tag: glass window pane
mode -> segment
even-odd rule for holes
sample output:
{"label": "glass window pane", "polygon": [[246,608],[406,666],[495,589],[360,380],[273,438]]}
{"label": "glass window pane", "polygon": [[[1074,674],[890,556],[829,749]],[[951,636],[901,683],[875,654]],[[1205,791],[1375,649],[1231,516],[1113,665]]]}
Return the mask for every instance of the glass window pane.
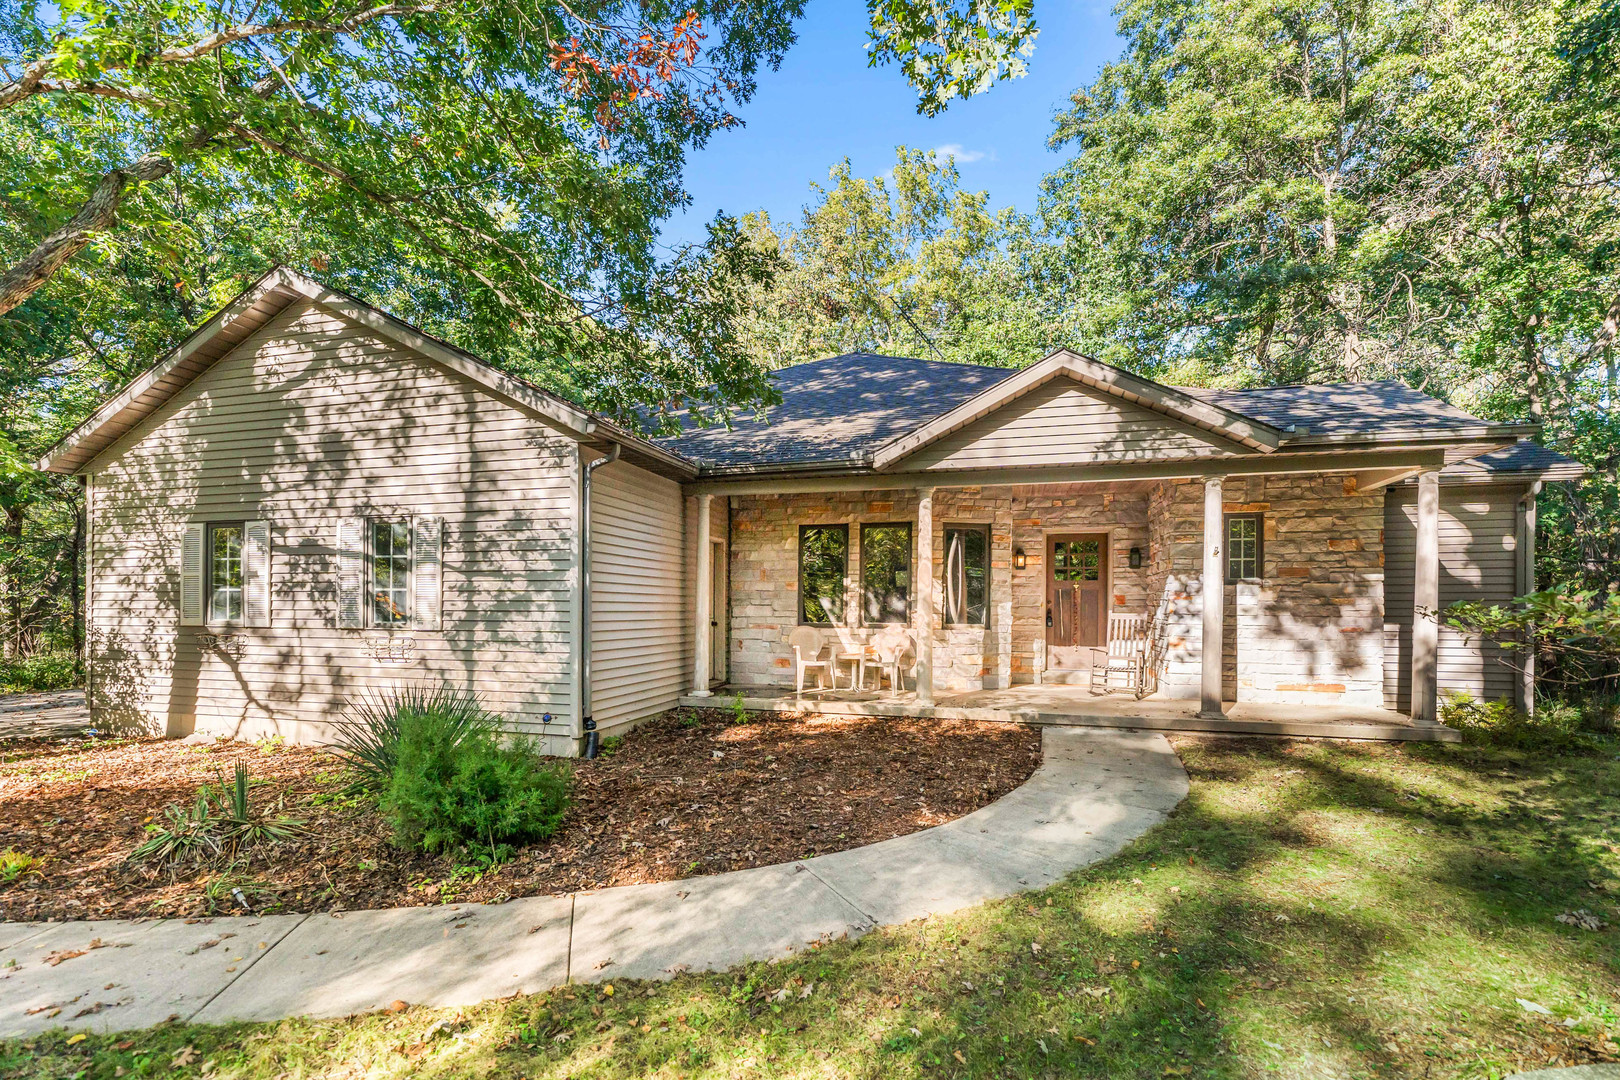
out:
{"label": "glass window pane", "polygon": [[243,590],[243,531],[240,525],[220,525],[209,527],[209,605],[208,622],[223,622],[240,620],[242,616]]}
{"label": "glass window pane", "polygon": [[401,625],[409,620],[410,539],[409,522],[374,521],[372,525],[371,548],[371,574],[372,624],[384,626]]}
{"label": "glass window pane", "polygon": [[908,622],[908,605],[911,552],[911,526],[907,524],[862,525],[861,544],[863,599],[863,619],[866,624],[903,623]]}
{"label": "glass window pane", "polygon": [[988,585],[988,531],[982,528],[947,528],[945,532],[946,552],[946,567],[944,620],[946,625],[985,625]]}
{"label": "glass window pane", "polygon": [[845,584],[848,534],[846,525],[830,526],[809,526],[801,528],[799,557],[801,606],[800,622],[812,624],[843,623],[845,608]]}
{"label": "glass window pane", "polygon": [[1227,525],[1227,578],[1234,581],[1261,577],[1261,518],[1258,514],[1229,517]]}

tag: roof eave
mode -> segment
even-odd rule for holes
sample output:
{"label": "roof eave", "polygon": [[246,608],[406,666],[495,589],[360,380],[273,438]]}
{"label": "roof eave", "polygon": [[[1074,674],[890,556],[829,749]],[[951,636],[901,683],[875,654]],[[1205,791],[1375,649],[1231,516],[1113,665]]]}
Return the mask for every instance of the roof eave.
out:
{"label": "roof eave", "polygon": [[[130,380],[83,421],[66,434],[34,464],[38,470],[70,474],[78,472],[129,429],[119,433],[100,445],[91,446],[96,436],[160,382],[227,330],[240,328],[242,320],[265,298],[279,292],[286,292],[286,304],[291,302],[302,292],[294,283],[295,273],[279,265],[268,272],[190,334],[157,362]],[[285,308],[284,302],[246,328],[243,339]]]}
{"label": "roof eave", "polygon": [[[208,363],[219,360],[298,297],[324,307],[424,356],[525,411],[533,413],[581,441],[616,442],[653,467],[683,479],[697,476],[698,464],[512,375],[340,290],[331,289],[289,268],[275,267],[208,320],[165,357],[127,384],[39,460],[36,467],[44,471],[77,473],[125,435],[139,419],[95,445],[94,440],[117,416],[254,308],[268,295],[286,293],[286,300],[259,318]],[[188,384],[200,371],[185,378]]]}

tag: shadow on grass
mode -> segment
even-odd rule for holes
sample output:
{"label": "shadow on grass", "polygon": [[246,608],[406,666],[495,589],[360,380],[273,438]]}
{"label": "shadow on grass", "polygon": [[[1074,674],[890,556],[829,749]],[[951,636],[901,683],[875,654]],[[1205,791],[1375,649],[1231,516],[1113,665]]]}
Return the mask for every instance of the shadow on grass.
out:
{"label": "shadow on grass", "polygon": [[[1192,795],[1165,824],[1117,856],[1045,890],[729,973],[653,983],[583,986],[461,1010],[414,1010],[402,1016],[217,1029],[177,1028],[141,1035],[126,1052],[86,1042],[98,1069],[142,1052],[154,1061],[190,1045],[222,1075],[261,1078],[359,1070],[375,1076],[624,1077],[1002,1077],[1499,1076],[1514,1069],[1615,1059],[1620,987],[1614,931],[1586,932],[1553,918],[1578,908],[1615,918],[1606,888],[1616,879],[1613,797],[1620,771],[1609,758],[1555,758],[1454,747],[1407,749],[1329,743],[1178,739],[1192,782]],[[0,1075],[70,1075],[86,1063],[57,1040],[23,1065],[14,1044],[0,1054]],[[58,1073],[38,1072],[41,1059],[62,1063]],[[1548,1016],[1526,1011],[1519,998],[1547,1008]],[[423,1038],[438,1019],[448,1029]]]}

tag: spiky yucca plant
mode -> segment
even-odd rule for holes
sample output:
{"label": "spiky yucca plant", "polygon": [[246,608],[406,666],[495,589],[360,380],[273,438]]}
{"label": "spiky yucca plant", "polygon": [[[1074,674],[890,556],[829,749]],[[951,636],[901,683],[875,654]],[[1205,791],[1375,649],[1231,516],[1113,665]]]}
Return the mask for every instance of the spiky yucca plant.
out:
{"label": "spiky yucca plant", "polygon": [[386,788],[393,778],[404,728],[414,722],[429,722],[438,737],[451,746],[498,730],[498,718],[487,711],[472,692],[441,683],[434,685],[415,684],[398,687],[388,692],[369,692],[350,702],[343,719],[337,722],[338,733],[333,749],[358,775],[357,785],[373,792]]}

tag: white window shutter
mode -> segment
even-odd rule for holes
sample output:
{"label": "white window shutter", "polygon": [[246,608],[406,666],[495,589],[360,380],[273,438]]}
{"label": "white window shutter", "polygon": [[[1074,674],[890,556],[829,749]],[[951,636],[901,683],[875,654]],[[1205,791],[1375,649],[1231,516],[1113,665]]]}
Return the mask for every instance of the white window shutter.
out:
{"label": "white window shutter", "polygon": [[204,625],[204,599],[205,549],[206,527],[202,524],[187,524],[182,541],[180,585],[180,625]]}
{"label": "white window shutter", "polygon": [[243,624],[250,627],[270,627],[271,570],[272,560],[270,523],[262,520],[246,521],[244,529],[243,582]]}
{"label": "white window shutter", "polygon": [[436,631],[442,628],[442,519],[437,516],[419,516],[413,518],[412,557],[412,600],[411,625],[422,630]]}
{"label": "white window shutter", "polygon": [[364,624],[363,586],[365,519],[345,518],[339,521],[336,547],[337,569],[337,624],[339,628],[362,628]]}

